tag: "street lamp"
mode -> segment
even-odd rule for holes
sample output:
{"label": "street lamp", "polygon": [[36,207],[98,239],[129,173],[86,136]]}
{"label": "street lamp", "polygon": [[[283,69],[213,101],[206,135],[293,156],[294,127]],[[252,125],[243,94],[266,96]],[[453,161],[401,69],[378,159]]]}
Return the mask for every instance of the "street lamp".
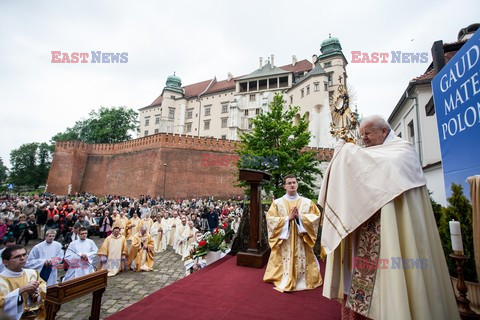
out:
{"label": "street lamp", "polygon": [[163,195],[164,203],[166,199],[165,199],[166,183],[166,177],[167,165],[168,164],[164,163],[164,184]]}

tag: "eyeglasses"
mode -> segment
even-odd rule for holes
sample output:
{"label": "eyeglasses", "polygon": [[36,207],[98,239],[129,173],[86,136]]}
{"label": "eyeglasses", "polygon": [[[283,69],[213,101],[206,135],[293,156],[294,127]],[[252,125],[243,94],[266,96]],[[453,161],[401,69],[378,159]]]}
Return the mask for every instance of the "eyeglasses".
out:
{"label": "eyeglasses", "polygon": [[9,258],[11,259],[15,259],[26,258],[28,257],[28,254],[26,253],[19,255]]}

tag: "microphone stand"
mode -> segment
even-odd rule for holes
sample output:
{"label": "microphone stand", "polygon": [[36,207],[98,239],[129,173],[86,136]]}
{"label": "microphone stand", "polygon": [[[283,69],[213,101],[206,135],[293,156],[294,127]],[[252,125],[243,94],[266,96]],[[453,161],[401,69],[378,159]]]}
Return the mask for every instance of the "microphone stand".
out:
{"label": "microphone stand", "polygon": [[83,260],[89,265],[94,268],[95,271],[98,271],[96,267],[93,264],[88,261],[88,260],[89,259],[85,260],[80,256],[82,255],[80,255],[69,247],[67,247],[67,250],[69,250],[75,254]]}

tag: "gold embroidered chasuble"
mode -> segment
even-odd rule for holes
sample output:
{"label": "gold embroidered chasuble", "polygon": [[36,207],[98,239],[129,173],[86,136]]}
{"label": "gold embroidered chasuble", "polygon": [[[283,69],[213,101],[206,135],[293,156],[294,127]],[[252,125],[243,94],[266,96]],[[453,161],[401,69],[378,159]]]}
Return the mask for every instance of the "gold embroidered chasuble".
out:
{"label": "gold embroidered chasuble", "polygon": [[18,290],[16,295],[15,290],[20,288],[35,280],[40,282],[39,288],[40,294],[40,306],[39,311],[35,319],[45,319],[46,317],[44,302],[46,294],[46,290],[47,286],[45,281],[40,278],[38,271],[31,269],[23,269],[21,276],[9,276],[2,274],[0,277],[0,308],[9,316],[15,319],[20,319],[23,312],[27,311],[25,307],[28,300],[28,293],[23,293],[22,295],[23,305],[18,306],[17,302],[18,300]]}
{"label": "gold embroidered chasuble", "polygon": [[142,237],[141,233],[137,233],[133,238],[128,261],[128,266],[131,266],[132,262],[134,262],[135,271],[153,271],[154,259],[154,241],[150,234],[146,233]]}
{"label": "gold embroidered chasuble", "polygon": [[100,248],[97,253],[99,256],[103,256],[107,258],[107,260],[101,260],[101,269],[109,270],[108,276],[114,276],[122,270],[125,269],[126,259],[128,255],[128,250],[127,243],[125,237],[120,234],[117,238],[113,234],[107,237]]}
{"label": "gold embroidered chasuble", "polygon": [[[318,209],[314,203],[308,199],[301,197],[295,200],[289,200],[285,196],[274,201],[269,210],[266,216],[269,241],[271,252],[269,260],[264,277],[264,281],[274,283],[276,289],[280,291],[296,291],[316,288],[322,284],[322,278],[320,274],[319,266],[313,251],[313,247],[317,237],[319,223],[320,213]],[[288,214],[294,207],[298,207],[299,217],[299,221],[288,221]]]}

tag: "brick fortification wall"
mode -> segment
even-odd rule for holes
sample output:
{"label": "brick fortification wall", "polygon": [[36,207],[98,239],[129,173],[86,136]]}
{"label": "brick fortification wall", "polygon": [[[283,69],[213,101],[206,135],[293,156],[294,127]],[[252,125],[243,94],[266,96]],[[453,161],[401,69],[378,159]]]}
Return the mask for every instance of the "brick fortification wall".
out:
{"label": "brick fortification wall", "polygon": [[[67,194],[71,185],[70,193],[81,192],[86,192],[98,195],[114,194],[138,197],[140,195],[161,196],[165,193],[165,197],[169,199],[213,196],[224,199],[243,194],[243,190],[234,187],[237,177],[237,168],[231,165],[235,155],[236,141],[209,138],[166,134],[158,134],[116,144],[87,144],[77,141],[57,142],[56,147],[47,182],[47,191],[57,194]],[[331,160],[332,149],[316,149],[319,160]],[[205,162],[205,155],[218,159],[228,159],[224,162]]]}

